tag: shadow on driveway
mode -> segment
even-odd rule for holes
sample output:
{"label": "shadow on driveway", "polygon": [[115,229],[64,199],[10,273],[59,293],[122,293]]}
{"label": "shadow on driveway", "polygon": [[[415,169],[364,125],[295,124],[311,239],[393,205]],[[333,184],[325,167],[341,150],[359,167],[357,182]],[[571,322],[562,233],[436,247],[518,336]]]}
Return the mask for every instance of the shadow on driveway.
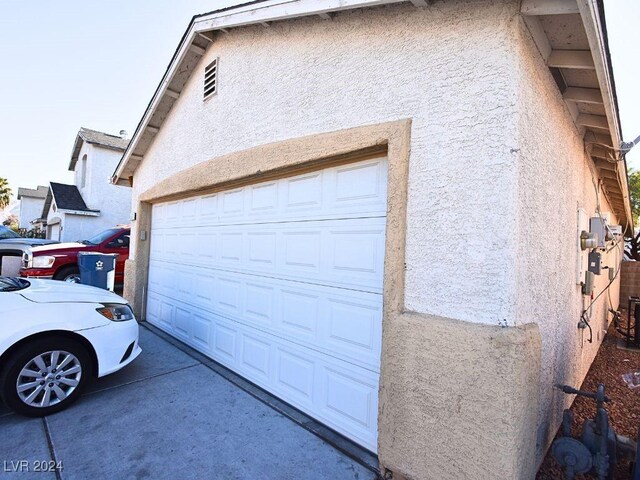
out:
{"label": "shadow on driveway", "polygon": [[99,380],[69,409],[42,419],[31,419],[11,414],[0,405],[0,478],[20,478],[55,479],[57,474],[36,472],[9,473],[22,460],[27,460],[32,471],[36,461],[56,460],[64,467],[57,477],[62,479],[115,478],[159,479],[166,478],[275,479],[376,479],[376,474],[345,455],[296,423],[223,378],[209,368],[145,328],[140,328],[140,338],[143,354],[124,370]]}

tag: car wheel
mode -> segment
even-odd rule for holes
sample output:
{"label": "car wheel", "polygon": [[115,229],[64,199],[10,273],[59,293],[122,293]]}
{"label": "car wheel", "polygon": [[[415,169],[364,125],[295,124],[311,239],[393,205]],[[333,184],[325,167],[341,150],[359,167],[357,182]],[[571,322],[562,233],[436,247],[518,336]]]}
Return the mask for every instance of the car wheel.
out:
{"label": "car wheel", "polygon": [[18,413],[29,416],[38,417],[48,415],[66,408],[79,397],[92,372],[92,362],[85,348],[77,342],[67,338],[54,337],[43,339],[37,339],[22,346],[12,353],[0,375],[0,394],[6,406]]}
{"label": "car wheel", "polygon": [[53,279],[73,283],[80,283],[80,276],[79,269],[74,266],[66,267],[57,272],[53,277]]}

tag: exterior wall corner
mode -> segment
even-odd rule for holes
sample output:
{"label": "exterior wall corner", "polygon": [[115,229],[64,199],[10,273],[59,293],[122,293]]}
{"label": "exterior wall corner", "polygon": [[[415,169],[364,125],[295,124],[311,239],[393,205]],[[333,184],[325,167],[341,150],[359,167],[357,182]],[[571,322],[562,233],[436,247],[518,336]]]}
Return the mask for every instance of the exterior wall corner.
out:
{"label": "exterior wall corner", "polygon": [[391,470],[395,478],[422,479],[492,478],[508,480],[534,478],[536,469],[535,453],[540,371],[540,337],[537,324],[506,328],[476,324],[421,314],[403,313],[387,319],[383,352],[379,416],[379,455],[382,471]]}

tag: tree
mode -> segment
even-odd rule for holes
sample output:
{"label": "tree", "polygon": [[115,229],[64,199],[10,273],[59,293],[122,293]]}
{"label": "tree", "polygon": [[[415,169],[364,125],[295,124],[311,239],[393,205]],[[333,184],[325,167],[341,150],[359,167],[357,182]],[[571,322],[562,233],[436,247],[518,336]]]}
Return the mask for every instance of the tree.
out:
{"label": "tree", "polygon": [[5,207],[9,205],[11,197],[12,192],[10,187],[9,187],[7,179],[0,177],[0,209],[4,209]]}
{"label": "tree", "polygon": [[[640,171],[631,169],[629,169],[628,180],[631,206],[632,210],[633,223],[638,226],[638,220],[640,216]],[[640,231],[637,233],[634,232],[625,238],[626,242],[625,255],[628,259],[640,261]]]}
{"label": "tree", "polygon": [[19,230],[18,229],[18,225],[19,221],[17,216],[15,215],[9,215],[2,223],[3,225],[8,227],[15,231]]}

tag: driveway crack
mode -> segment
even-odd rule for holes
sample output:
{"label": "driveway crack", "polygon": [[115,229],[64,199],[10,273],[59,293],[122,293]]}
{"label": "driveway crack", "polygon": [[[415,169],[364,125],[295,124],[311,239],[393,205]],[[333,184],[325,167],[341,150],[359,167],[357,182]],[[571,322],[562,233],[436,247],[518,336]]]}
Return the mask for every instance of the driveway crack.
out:
{"label": "driveway crack", "polygon": [[43,417],[42,420],[47,443],[51,458],[54,463],[52,469],[55,474],[57,480],[62,480],[61,472],[62,468],[58,468],[58,466],[62,467],[57,457],[51,435],[47,419],[46,417]]}

